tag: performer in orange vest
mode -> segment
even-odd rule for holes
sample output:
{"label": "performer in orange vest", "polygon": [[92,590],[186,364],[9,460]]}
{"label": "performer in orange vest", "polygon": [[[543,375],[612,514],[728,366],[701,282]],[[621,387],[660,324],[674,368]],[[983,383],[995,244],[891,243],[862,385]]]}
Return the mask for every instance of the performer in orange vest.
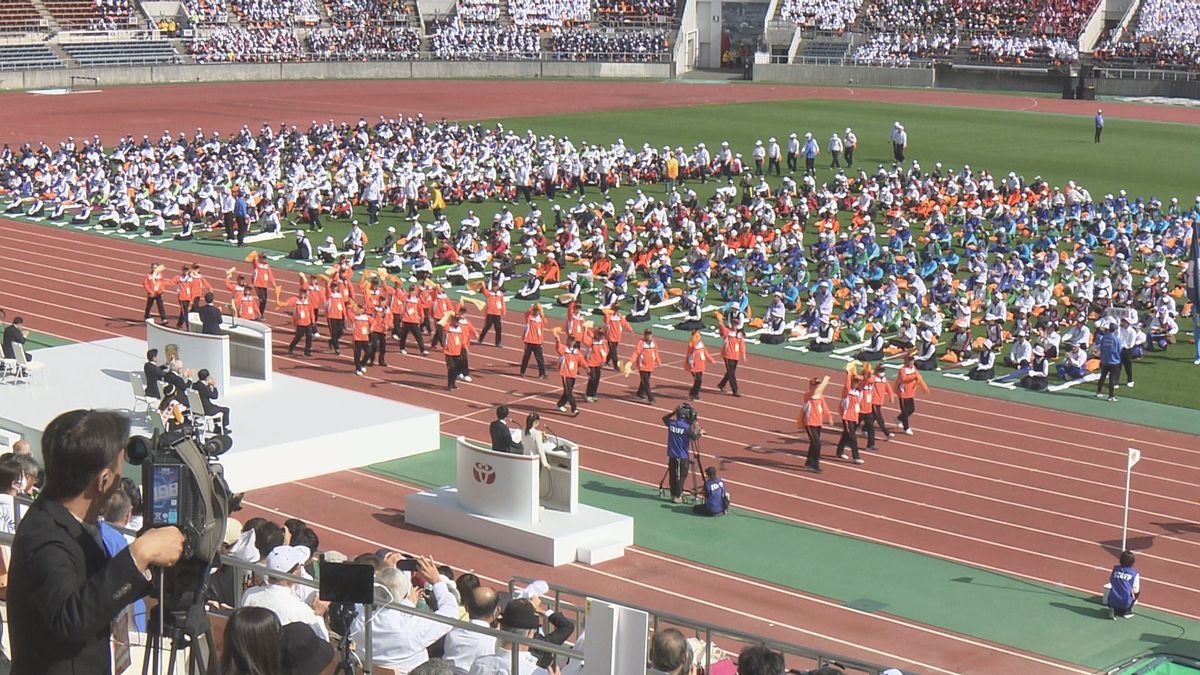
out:
{"label": "performer in orange vest", "polygon": [[180,274],[170,280],[169,285],[176,287],[177,297],[180,308],[180,313],[175,327],[187,330],[188,326],[188,315],[190,311],[192,302],[195,298],[194,293],[194,288],[191,282],[191,265],[183,265]]}
{"label": "performer in orange vest", "polygon": [[387,334],[391,326],[392,320],[391,313],[387,303],[381,299],[370,316],[370,329],[369,350],[367,358],[368,365],[373,365],[377,362],[382,367],[387,367],[386,360],[386,350]]}
{"label": "performer in orange vest", "polygon": [[845,452],[846,446],[850,448],[854,464],[863,464],[864,460],[860,456],[857,438],[857,431],[860,415],[860,407],[862,403],[861,378],[857,377],[851,377],[841,402],[842,433],[837,446],[837,457],[844,459],[848,458]]}
{"label": "performer in orange vest", "polygon": [[540,304],[535,303],[526,311],[525,318],[526,323],[523,336],[524,350],[520,366],[520,377],[525,375],[531,355],[536,359],[540,379],[546,379],[543,349],[544,337],[545,318]]}
{"label": "performer in orange vest", "polygon": [[586,361],[588,368],[588,380],[585,393],[585,400],[590,403],[597,401],[598,388],[602,374],[602,369],[608,358],[608,346],[604,329],[600,327],[595,327],[592,333],[589,347],[587,351]]}
{"label": "performer in orange vest", "polygon": [[445,314],[445,326],[440,327],[444,330],[445,347],[443,351],[447,369],[447,389],[452,390],[457,389],[457,380],[470,381],[466,363],[467,348],[475,332],[473,325],[466,319],[463,313]]}
{"label": "performer in orange vest", "polygon": [[913,431],[910,425],[911,416],[915,413],[915,399],[917,387],[920,386],[926,393],[928,390],[915,364],[915,357],[910,353],[904,357],[904,364],[900,369],[897,379],[897,385],[900,410],[900,414],[897,419],[903,428],[905,434],[912,435]]}
{"label": "performer in orange vest", "polygon": [[231,302],[232,307],[237,317],[237,318],[249,321],[257,321],[261,319],[258,309],[257,297],[255,298],[250,287],[246,286],[241,289],[239,293],[235,294]]}
{"label": "performer in orange vest", "polygon": [[567,315],[566,330],[567,336],[574,339],[582,344],[586,336],[586,318],[579,306],[578,302],[571,302],[567,309]]}
{"label": "performer in orange vest", "polygon": [[736,376],[736,372],[739,362],[746,359],[745,334],[741,326],[741,319],[734,317],[732,327],[727,326],[723,319],[719,317],[718,323],[722,340],[722,355],[726,368],[725,373],[718,385],[718,389],[723,393],[727,383],[734,397],[740,397]]}
{"label": "performer in orange vest", "polygon": [[500,347],[502,338],[501,325],[501,318],[504,314],[506,309],[506,298],[502,287],[499,282],[493,282],[491,288],[482,290],[486,304],[484,325],[478,339],[479,345],[482,343],[489,330],[494,330],[495,340],[495,346]]}
{"label": "performer in orange vest", "polygon": [[582,354],[580,354],[578,342],[573,338],[568,337],[565,345],[556,332],[555,336],[556,350],[559,355],[559,373],[562,380],[562,394],[558,401],[557,407],[560,412],[565,412],[569,404],[572,417],[579,414],[577,403],[574,394],[574,388],[580,369],[586,366],[586,362]]}
{"label": "performer in orange vest", "polygon": [[816,473],[821,473],[820,463],[821,449],[821,434],[823,423],[832,423],[832,414],[823,396],[824,384],[828,382],[828,378],[822,379],[812,378],[797,422],[807,435],[809,442],[805,467]]}
{"label": "performer in orange vest", "polygon": [[[884,434],[887,439],[892,439],[892,434],[887,428],[885,424],[882,410],[884,405],[894,399],[894,391],[890,383],[886,378],[886,374],[883,367],[877,367],[874,372],[870,375],[871,399],[870,415],[864,421],[867,426],[868,438],[868,450],[876,450],[874,446],[875,427]],[[867,409],[863,408],[866,414]]]}
{"label": "performer in orange vest", "polygon": [[370,350],[371,317],[364,307],[359,306],[351,300],[349,305],[354,313],[352,320],[352,334],[355,370],[357,375],[362,376],[366,371],[367,361]]}
{"label": "performer in orange vest", "polygon": [[191,295],[195,304],[195,309],[199,310],[199,300],[203,298],[208,293],[212,291],[212,287],[208,280],[202,276],[199,263],[192,263],[190,273]]}
{"label": "performer in orange vest", "polygon": [[655,401],[651,386],[651,376],[653,372],[661,363],[658,347],[652,336],[652,330],[646,329],[641,340],[636,345],[631,360],[633,364],[637,369],[639,374],[639,385],[635,397],[640,399],[644,398],[652,405]]}
{"label": "performer in orange vest", "polygon": [[711,359],[706,347],[701,338],[700,331],[694,330],[688,344],[684,365],[685,370],[693,376],[693,384],[689,391],[689,400],[699,400],[706,365]]}
{"label": "performer in orange vest", "polygon": [[144,320],[150,320],[152,307],[156,305],[162,325],[168,322],[162,297],[165,289],[165,281],[162,276],[165,267],[157,262],[150,265],[150,271],[143,280],[143,287],[147,295],[144,312]]}
{"label": "performer in orange vest", "polygon": [[265,314],[267,302],[267,288],[277,286],[274,276],[265,255],[255,252],[252,256],[253,273],[252,284],[254,286],[259,302],[259,311],[260,315]]}
{"label": "performer in orange vest", "polygon": [[406,348],[409,334],[413,336],[422,355],[427,355],[421,328],[423,310],[420,295],[416,286],[410,286],[406,293],[400,288],[396,288],[397,295],[403,294],[401,304],[402,312],[400,334],[400,354],[407,354]]}
{"label": "performer in orange vest", "polygon": [[292,308],[292,321],[294,329],[294,335],[288,347],[288,354],[292,354],[302,337],[305,341],[304,356],[311,356],[313,337],[313,323],[314,315],[312,302],[308,297],[308,292],[306,288],[301,288],[296,295],[289,299],[286,303],[278,304],[277,309],[288,307]]}
{"label": "performer in orange vest", "polygon": [[430,346],[431,350],[440,346],[444,348],[446,344],[446,323],[442,320],[448,315],[454,313],[455,309],[453,301],[446,295],[445,291],[441,286],[437,286],[430,302],[429,314],[434,322],[434,334]]}
{"label": "performer in orange vest", "polygon": [[618,370],[618,350],[624,331],[632,331],[630,324],[620,312],[618,305],[614,303],[610,311],[605,313],[604,325],[606,337],[608,344],[608,361],[612,366],[614,370]]}
{"label": "performer in orange vest", "polygon": [[336,279],[332,279],[328,282],[325,303],[327,322],[329,329],[329,341],[330,347],[336,355],[340,355],[340,341],[344,334],[347,314],[347,303],[349,299],[345,294],[342,283]]}

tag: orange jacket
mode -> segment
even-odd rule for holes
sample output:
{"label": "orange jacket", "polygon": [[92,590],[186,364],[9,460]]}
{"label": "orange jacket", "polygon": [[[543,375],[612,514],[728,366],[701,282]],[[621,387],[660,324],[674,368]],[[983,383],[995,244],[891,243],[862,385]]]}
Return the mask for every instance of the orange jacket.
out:
{"label": "orange jacket", "polygon": [[273,272],[266,262],[257,261],[254,263],[253,276],[253,285],[258,288],[264,288],[276,285]]}
{"label": "orange jacket", "polygon": [[899,398],[904,399],[911,399],[915,398],[917,388],[920,377],[918,369],[914,366],[906,365],[902,366],[897,377],[897,385]]}
{"label": "orange jacket", "polygon": [[746,354],[745,339],[741,333],[728,328],[722,323],[720,326],[720,332],[723,341],[721,354],[723,358],[727,360],[739,361],[745,358]]}
{"label": "orange jacket", "polygon": [[368,342],[370,338],[370,316],[364,312],[360,311],[361,312],[353,317],[353,341],[358,342]]}
{"label": "orange jacket", "polygon": [[854,389],[847,389],[842,400],[840,414],[844,422],[857,422],[859,418],[860,407],[862,398],[862,394],[860,390]]}
{"label": "orange jacket", "polygon": [[143,285],[148,297],[159,297],[163,294],[165,283],[160,274],[156,273],[147,274],[143,281]]}
{"label": "orange jacket", "polygon": [[490,316],[502,316],[506,309],[506,299],[503,290],[493,291],[484,289],[483,293],[486,300],[486,314]]}
{"label": "orange jacket", "polygon": [[460,356],[473,338],[475,334],[475,328],[469,321],[463,321],[459,323],[450,322],[445,328],[445,335],[446,339],[444,353],[447,356]]}
{"label": "orange jacket", "polygon": [[569,379],[577,378],[579,371],[587,365],[584,356],[576,351],[568,351],[567,346],[560,341],[556,340],[556,349],[559,355],[559,373],[561,377]]}
{"label": "orange jacket", "polygon": [[705,372],[707,363],[711,360],[711,356],[708,352],[705,344],[701,341],[698,341],[694,344],[689,344],[684,363],[684,369],[688,372],[695,374]]}
{"label": "orange jacket", "polygon": [[622,340],[623,331],[632,331],[632,328],[626,319],[618,312],[614,311],[605,316],[605,332],[606,338],[609,342],[618,343]]}
{"label": "orange jacket", "polygon": [[832,421],[832,414],[823,396],[813,396],[806,394],[797,422],[799,427],[820,427],[827,421]]}
{"label": "orange jacket", "polygon": [[644,340],[639,340],[636,345],[632,357],[632,361],[637,369],[641,372],[653,372],[661,363],[658,347],[656,342],[651,339],[648,343]]}
{"label": "orange jacket", "polygon": [[595,338],[594,336],[587,354],[586,365],[590,367],[601,367],[607,360],[609,351],[607,341],[602,338]]}
{"label": "orange jacket", "polygon": [[543,314],[531,311],[527,311],[526,316],[526,322],[523,337],[523,342],[527,344],[536,345],[541,345],[544,341],[544,330],[545,318]]}

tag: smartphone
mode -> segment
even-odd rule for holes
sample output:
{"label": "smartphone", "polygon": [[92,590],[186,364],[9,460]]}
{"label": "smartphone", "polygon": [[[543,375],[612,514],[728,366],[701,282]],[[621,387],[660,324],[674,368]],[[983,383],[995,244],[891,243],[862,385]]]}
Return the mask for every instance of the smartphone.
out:
{"label": "smartphone", "polygon": [[401,558],[396,564],[396,568],[402,571],[415,572],[418,570],[418,560],[414,558]]}

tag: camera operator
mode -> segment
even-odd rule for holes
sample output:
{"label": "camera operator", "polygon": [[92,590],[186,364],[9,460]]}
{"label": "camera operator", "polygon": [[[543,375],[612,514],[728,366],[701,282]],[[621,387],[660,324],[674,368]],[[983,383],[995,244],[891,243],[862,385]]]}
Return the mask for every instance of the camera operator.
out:
{"label": "camera operator", "polygon": [[695,410],[685,402],[662,418],[668,430],[667,445],[668,471],[671,499],[673,503],[681,503],[684,485],[690,466],[690,449],[692,441],[700,438],[702,431],[696,420]]}
{"label": "camera operator", "polygon": [[8,616],[13,654],[13,675],[49,675],[110,672],[110,624],[131,603],[150,589],[149,566],[170,566],[183,554],[184,536],[176,527],[154,528],[137,537],[130,546],[109,559],[101,542],[98,517],[110,494],[122,489],[121,470],[130,429],[128,419],[114,411],[76,410],[59,415],[46,426],[42,440],[47,485],[20,521],[13,544],[8,593]]}
{"label": "camera operator", "polygon": [[724,515],[729,507],[730,499],[724,483],[719,477],[716,467],[710,466],[705,469],[706,478],[704,487],[705,495],[705,502],[693,505],[693,512],[698,515],[711,516]]}

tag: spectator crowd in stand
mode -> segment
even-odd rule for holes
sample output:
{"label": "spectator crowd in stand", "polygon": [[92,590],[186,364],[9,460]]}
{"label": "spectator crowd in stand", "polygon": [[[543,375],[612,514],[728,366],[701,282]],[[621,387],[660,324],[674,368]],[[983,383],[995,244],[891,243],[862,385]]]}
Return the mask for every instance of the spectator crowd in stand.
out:
{"label": "spectator crowd in stand", "polygon": [[1131,35],[1115,35],[1106,45],[1094,52],[1098,62],[1121,66],[1121,61],[1129,61],[1131,65],[1150,65],[1161,68],[1182,68],[1190,70],[1200,69],[1200,3],[1187,0],[1146,0],[1141,4]]}
{"label": "spectator crowd in stand", "polygon": [[635,24],[639,22],[669,22],[675,19],[677,11],[677,5],[675,0],[594,0],[594,13],[601,22],[610,25],[621,25],[627,23]]}
{"label": "spectator crowd in stand", "polygon": [[1012,36],[1005,37],[997,36],[972,38],[970,50],[973,57],[994,62],[1019,64],[1026,63],[1040,63],[1048,61],[1057,64],[1077,63],[1079,55],[1078,48],[1073,42],[1060,37]]}
{"label": "spectator crowd in stand", "polygon": [[541,50],[539,37],[536,31],[518,27],[453,22],[440,25],[429,39],[430,50],[436,58],[446,60],[488,60],[537,59]]}
{"label": "spectator crowd in stand", "polygon": [[865,43],[858,46],[852,54],[852,59],[858,63],[868,65],[897,66],[909,66],[912,62],[947,56],[953,53],[959,44],[957,36],[938,34],[876,33]]}
{"label": "spectator crowd in stand", "polygon": [[562,60],[588,61],[637,62],[655,62],[661,60],[666,52],[669,44],[667,32],[659,30],[629,30],[608,32],[562,29],[552,31],[551,44],[556,58]]}
{"label": "spectator crowd in stand", "polygon": [[591,18],[591,9],[590,0],[509,0],[508,9],[514,25],[528,27],[557,27],[589,22]]}
{"label": "spectator crowd in stand", "polygon": [[90,21],[90,28],[94,30],[112,30],[128,27],[133,17],[132,10],[129,0],[94,0],[96,12],[96,17]]}
{"label": "spectator crowd in stand", "polygon": [[493,22],[499,19],[500,11],[499,0],[458,0],[455,4],[457,16],[462,22]]}
{"label": "spectator crowd in stand", "polygon": [[326,3],[332,24],[348,27],[405,24],[414,23],[411,6],[401,0],[331,0]]}
{"label": "spectator crowd in stand", "polygon": [[389,60],[410,60],[417,57],[420,50],[420,36],[417,30],[412,28],[398,28],[382,26],[356,26],[347,28],[316,29],[308,34],[309,51],[319,58],[356,59],[385,57]]}
{"label": "spectator crowd in stand", "polygon": [[183,0],[181,7],[193,25],[223,24],[228,21],[228,9],[225,0]]}
{"label": "spectator crowd in stand", "polygon": [[826,31],[842,32],[854,24],[862,0],[784,0],[780,8],[780,14],[783,19],[794,23],[799,26]]}
{"label": "spectator crowd in stand", "polygon": [[250,28],[224,26],[214,28],[208,36],[188,42],[189,51],[198,63],[262,63],[299,61],[304,55],[295,32],[289,27],[267,28]]}
{"label": "spectator crowd in stand", "polygon": [[232,0],[234,10],[238,15],[242,22],[255,26],[268,27],[286,26],[295,23],[313,24],[319,22],[321,14],[315,0]]}

